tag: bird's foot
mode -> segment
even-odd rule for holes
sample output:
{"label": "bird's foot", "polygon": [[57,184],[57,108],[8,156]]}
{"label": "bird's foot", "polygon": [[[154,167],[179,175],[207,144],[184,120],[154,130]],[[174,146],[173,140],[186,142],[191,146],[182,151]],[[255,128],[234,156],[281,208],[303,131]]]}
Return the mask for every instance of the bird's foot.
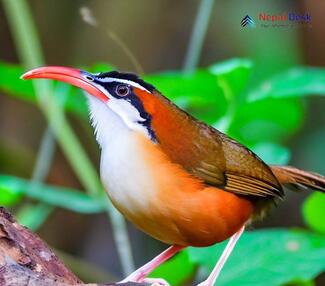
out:
{"label": "bird's foot", "polygon": [[161,278],[146,278],[141,281],[142,282],[147,283],[151,285],[152,286],[170,286],[170,284],[165,280]]}

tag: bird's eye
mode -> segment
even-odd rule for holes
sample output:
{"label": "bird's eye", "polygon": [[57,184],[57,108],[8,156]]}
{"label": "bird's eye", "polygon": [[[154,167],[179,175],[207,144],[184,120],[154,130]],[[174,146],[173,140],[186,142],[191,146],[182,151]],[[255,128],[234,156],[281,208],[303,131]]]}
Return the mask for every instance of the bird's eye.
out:
{"label": "bird's eye", "polygon": [[127,96],[130,92],[130,88],[129,86],[124,84],[121,84],[117,86],[116,89],[116,93],[117,95],[122,97]]}
{"label": "bird's eye", "polygon": [[86,75],[85,78],[90,81],[93,81],[94,79],[94,78],[88,75]]}

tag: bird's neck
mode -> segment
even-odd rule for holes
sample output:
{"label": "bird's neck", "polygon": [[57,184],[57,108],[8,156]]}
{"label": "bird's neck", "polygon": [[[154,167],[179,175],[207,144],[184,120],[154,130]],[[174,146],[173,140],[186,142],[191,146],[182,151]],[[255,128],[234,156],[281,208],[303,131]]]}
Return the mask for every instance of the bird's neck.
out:
{"label": "bird's neck", "polygon": [[188,169],[187,166],[194,165],[192,161],[197,159],[192,156],[195,152],[201,148],[211,149],[211,142],[215,144],[216,140],[211,140],[210,136],[209,127],[198,121],[188,114],[179,108],[165,97],[157,92],[153,96],[143,92],[138,94],[144,105],[145,110],[152,116],[151,126],[157,138],[157,140],[161,148],[172,161],[179,164]]}
{"label": "bird's neck", "polygon": [[185,169],[189,169],[194,165],[192,161],[198,159],[193,156],[194,152],[202,147],[209,153],[212,142],[215,146],[216,140],[210,140],[208,127],[197,121],[172,103],[166,98],[158,93],[152,94],[138,92],[137,95],[143,103],[145,109],[151,116],[151,120],[150,127],[155,134],[157,141],[153,141],[149,134],[143,129],[139,130],[134,130],[126,125],[121,117],[108,107],[96,98],[89,97],[90,114],[95,131],[97,140],[103,150],[106,149],[115,150],[121,142],[129,140],[131,134],[141,132],[153,144],[158,144],[163,152],[169,157],[172,162],[182,165]]}

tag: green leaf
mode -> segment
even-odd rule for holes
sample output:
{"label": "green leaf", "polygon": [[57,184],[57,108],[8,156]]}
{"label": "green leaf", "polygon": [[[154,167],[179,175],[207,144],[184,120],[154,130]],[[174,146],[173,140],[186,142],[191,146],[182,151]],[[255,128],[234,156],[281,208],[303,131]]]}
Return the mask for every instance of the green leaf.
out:
{"label": "green leaf", "polygon": [[223,132],[228,133],[231,126],[235,118],[237,112],[240,108],[245,97],[245,93],[244,91],[247,85],[249,76],[251,73],[252,67],[253,65],[251,61],[244,59],[233,59],[212,65],[209,69],[210,72],[215,75],[217,80],[218,84],[222,90],[227,101],[227,111],[225,115],[214,122],[214,126]]}
{"label": "green leaf", "polygon": [[20,80],[20,76],[24,73],[24,69],[19,65],[1,62],[0,63],[0,76],[1,74],[0,83],[0,89],[7,92],[29,101],[36,102],[36,97],[34,93],[32,82],[28,81]]}
{"label": "green leaf", "polygon": [[[263,230],[253,231],[245,233],[239,241],[221,273],[218,282],[218,286],[229,285],[236,286],[269,285],[276,286],[285,284],[294,281],[301,281],[312,280],[325,269],[325,237],[322,235],[317,235],[306,231],[278,229]],[[225,246],[225,242],[206,248],[189,248],[188,250],[190,257],[194,263],[201,265],[207,274],[213,267]]]}
{"label": "green leaf", "polygon": [[249,101],[255,101],[267,98],[299,97],[307,95],[325,95],[325,68],[303,67],[298,67],[289,70],[283,73],[278,74],[270,79],[265,81],[259,86],[255,89],[250,92],[249,97]]}
{"label": "green leaf", "polygon": [[157,74],[145,75],[144,79],[155,86],[160,92],[181,107],[200,119],[208,123],[213,123],[226,112],[226,100],[222,90],[218,84],[215,76],[207,70],[198,70],[191,74],[187,74],[185,75],[180,72],[166,72]]}
{"label": "green leaf", "polygon": [[245,103],[239,106],[236,111],[236,115],[229,130],[230,135],[246,145],[253,146],[258,143],[263,142],[280,142],[286,139],[295,132],[296,132],[303,122],[304,108],[300,99],[267,99],[250,103]]}
{"label": "green leaf", "polygon": [[20,202],[24,195],[20,193],[12,192],[11,188],[5,185],[0,187],[0,206],[3,206],[8,207],[13,206]]}
{"label": "green leaf", "polygon": [[152,272],[148,277],[157,278],[162,278],[169,282],[169,284],[174,286],[183,285],[185,281],[191,278],[194,274],[196,267],[190,259],[188,253],[184,251],[182,251],[174,257],[161,265]]}
{"label": "green leaf", "polygon": [[269,164],[273,164],[282,165],[287,164],[290,158],[290,153],[289,149],[277,144],[268,142],[262,142],[253,146],[252,150],[259,156],[267,163]]}
{"label": "green leaf", "polygon": [[287,284],[284,285],[286,286],[316,286],[315,282],[311,280],[303,280],[305,281],[299,280],[301,281],[293,281]]}
{"label": "green leaf", "polygon": [[249,60],[243,59],[233,59],[228,61],[222,62],[211,66],[205,69],[200,69],[190,74],[184,74],[180,72],[174,71],[155,74],[145,76],[144,79],[153,85],[166,96],[179,106],[198,118],[210,124],[214,123],[226,113],[229,105],[242,91],[247,84],[247,80],[251,70],[252,64]]}
{"label": "green leaf", "polygon": [[41,184],[36,184],[31,188],[30,183],[26,180],[17,177],[4,175],[0,175],[0,194],[3,190],[8,191],[15,195],[18,194],[23,194],[29,197],[49,204],[55,206],[64,208],[73,211],[83,213],[97,213],[103,211],[105,208],[104,204],[99,200],[94,200],[88,195],[79,191],[74,190],[69,188],[59,187]]}
{"label": "green leaf", "polygon": [[239,70],[249,70],[253,68],[253,64],[251,60],[243,58],[234,58],[225,61],[219,62],[210,66],[209,70],[215,75],[228,75],[238,71]]}
{"label": "green leaf", "polygon": [[228,112],[221,122],[217,122],[215,126],[224,129],[233,137],[246,145],[253,146],[259,143],[267,141],[272,142],[279,142],[285,139],[296,131],[302,123],[304,110],[300,99],[288,99],[284,98],[278,99],[267,99],[256,102],[247,102],[246,98],[248,94],[246,89],[250,74],[251,74],[253,65],[249,60],[241,59],[233,59],[219,64],[213,65],[210,69],[217,77],[219,84],[222,88],[228,101]]}
{"label": "green leaf", "polygon": [[308,226],[314,230],[321,233],[325,234],[324,212],[325,210],[325,193],[316,192],[312,194],[311,194],[304,202],[302,210],[304,219]]}
{"label": "green leaf", "polygon": [[[253,67],[253,63],[250,60],[246,59],[235,58],[212,65],[209,67],[209,71],[216,76],[219,84],[224,91],[229,102],[230,101],[235,99],[233,98],[239,97],[246,86]],[[229,89],[229,91],[226,90]]]}
{"label": "green leaf", "polygon": [[86,70],[86,71],[94,73],[105,72],[111,71],[116,69],[117,68],[108,63],[99,62],[89,66],[83,67],[82,69]]}
{"label": "green leaf", "polygon": [[0,205],[3,206],[7,206],[7,207],[16,205],[19,201],[20,202],[23,197],[23,194],[19,193],[14,193],[10,188],[6,188],[5,186],[1,188],[0,195]]}

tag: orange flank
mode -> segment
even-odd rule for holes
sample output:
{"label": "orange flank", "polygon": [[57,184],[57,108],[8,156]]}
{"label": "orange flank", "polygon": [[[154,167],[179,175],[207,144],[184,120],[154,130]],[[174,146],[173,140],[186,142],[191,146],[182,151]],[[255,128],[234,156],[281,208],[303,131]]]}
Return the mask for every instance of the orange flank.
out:
{"label": "orange flank", "polygon": [[241,228],[249,218],[253,211],[253,207],[250,201],[241,198],[233,194],[214,187],[208,187],[201,181],[187,172],[179,165],[171,162],[158,145],[154,144],[142,135],[137,134],[135,139],[140,141],[137,145],[143,159],[151,173],[152,178],[155,183],[155,190],[148,190],[151,192],[156,192],[149,203],[148,209],[137,210],[136,212],[125,209],[116,202],[117,206],[123,214],[143,231],[156,238],[169,244],[174,244],[186,246],[208,246],[227,239]]}

